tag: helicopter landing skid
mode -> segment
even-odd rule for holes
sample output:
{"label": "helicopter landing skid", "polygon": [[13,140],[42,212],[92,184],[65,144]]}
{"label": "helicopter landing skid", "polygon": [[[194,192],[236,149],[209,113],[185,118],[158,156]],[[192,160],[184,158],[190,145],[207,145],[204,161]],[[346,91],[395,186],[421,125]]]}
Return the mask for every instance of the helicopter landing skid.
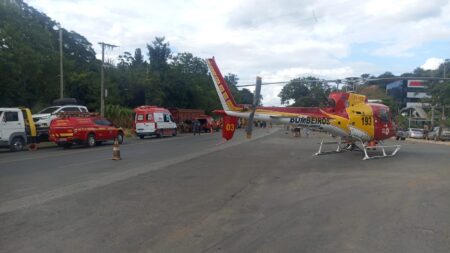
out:
{"label": "helicopter landing skid", "polygon": [[[364,142],[361,142],[363,147],[364,155],[363,161],[364,160],[379,158],[382,158],[395,156],[400,149],[401,146],[399,145],[394,145],[386,146],[384,145],[368,146],[365,145]],[[370,149],[372,150],[381,149],[383,155],[369,156],[367,150]],[[389,155],[386,151],[386,147],[387,148],[389,149],[394,148],[394,149]]]}
{"label": "helicopter landing skid", "polygon": [[[361,139],[362,149],[354,143],[348,143],[350,142],[342,143],[341,139],[337,142],[325,142],[322,138],[319,148],[318,152],[315,153],[314,156],[322,155],[331,154],[341,153],[349,151],[361,151],[365,154],[363,160],[388,157],[395,156],[400,149],[401,145],[390,145],[392,146],[381,145],[371,146],[365,145]],[[323,146],[332,144],[337,144],[337,149],[332,151],[323,151]],[[383,155],[369,156],[368,150],[375,150],[377,149],[381,149]],[[387,153],[385,149],[390,149],[393,148],[395,149],[391,153]]]}
{"label": "helicopter landing skid", "polygon": [[[351,147],[352,148],[355,146],[348,146],[353,144],[346,144],[345,142],[345,147],[343,144],[341,139],[340,138],[338,142],[324,142],[324,140],[323,138],[320,144],[318,152],[315,153],[314,156],[321,155],[331,154],[340,153],[348,151],[352,151],[353,150],[349,148]],[[330,145],[333,144],[337,144],[337,149],[333,151],[322,151],[324,145]]]}

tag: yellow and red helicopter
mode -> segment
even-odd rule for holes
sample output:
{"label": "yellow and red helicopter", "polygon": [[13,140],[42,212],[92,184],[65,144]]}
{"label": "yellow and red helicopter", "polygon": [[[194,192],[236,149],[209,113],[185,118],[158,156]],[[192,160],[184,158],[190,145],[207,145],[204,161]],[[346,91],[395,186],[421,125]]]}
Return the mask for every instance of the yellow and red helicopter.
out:
{"label": "yellow and red helicopter", "polygon": [[[319,149],[315,155],[320,155],[354,150],[358,149],[364,152],[364,160],[374,158],[393,156],[399,151],[400,145],[385,146],[383,141],[396,135],[396,126],[392,119],[388,106],[376,103],[369,103],[366,96],[350,92],[332,92],[328,97],[329,106],[324,108],[316,107],[267,107],[257,106],[261,88],[261,78],[257,78],[253,105],[249,106],[236,103],[216,63],[214,58],[207,59],[207,64],[210,72],[223,109],[214,111],[224,117],[222,135],[227,140],[232,138],[237,125],[238,118],[248,118],[247,135],[251,139],[253,120],[257,120],[303,127],[324,131],[338,138],[338,142],[327,142],[321,141]],[[337,149],[332,151],[324,152],[323,148],[324,144],[337,144]],[[381,150],[381,154],[369,157],[368,149],[376,149]],[[392,148],[393,152],[386,152]]]}

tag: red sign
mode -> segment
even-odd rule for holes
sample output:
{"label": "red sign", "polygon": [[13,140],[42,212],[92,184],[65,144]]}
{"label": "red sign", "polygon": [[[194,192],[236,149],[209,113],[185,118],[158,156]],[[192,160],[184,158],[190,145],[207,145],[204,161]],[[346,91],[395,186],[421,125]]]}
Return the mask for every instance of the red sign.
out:
{"label": "red sign", "polygon": [[229,140],[232,138],[237,127],[237,124],[238,118],[229,116],[224,116],[223,119],[223,124],[222,135],[224,139]]}
{"label": "red sign", "polygon": [[408,87],[424,88],[425,87],[423,82],[422,81],[414,80],[409,80],[408,83]]}

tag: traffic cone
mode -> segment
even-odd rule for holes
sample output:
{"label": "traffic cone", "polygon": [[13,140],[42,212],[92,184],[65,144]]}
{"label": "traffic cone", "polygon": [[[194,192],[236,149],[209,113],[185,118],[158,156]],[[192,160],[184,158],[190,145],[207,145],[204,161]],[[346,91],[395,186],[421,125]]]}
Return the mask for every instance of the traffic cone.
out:
{"label": "traffic cone", "polygon": [[112,160],[121,160],[120,151],[119,144],[117,138],[116,138],[114,142],[113,149],[113,155]]}
{"label": "traffic cone", "polygon": [[36,143],[32,143],[28,145],[28,150],[32,151],[36,151],[37,149],[37,144]]}

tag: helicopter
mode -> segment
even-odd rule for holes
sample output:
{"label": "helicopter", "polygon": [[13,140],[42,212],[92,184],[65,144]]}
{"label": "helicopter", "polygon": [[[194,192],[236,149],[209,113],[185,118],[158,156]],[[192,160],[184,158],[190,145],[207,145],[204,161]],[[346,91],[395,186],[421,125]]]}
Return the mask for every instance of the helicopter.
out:
{"label": "helicopter", "polygon": [[[326,142],[322,139],[318,151],[313,155],[321,155],[359,150],[364,153],[363,160],[395,156],[400,149],[400,145],[385,146],[383,141],[396,135],[396,125],[393,121],[388,105],[376,103],[369,103],[366,96],[352,92],[332,92],[328,97],[328,107],[272,107],[258,106],[262,82],[259,76],[256,81],[253,105],[242,105],[236,103],[225,80],[222,75],[213,57],[206,60],[216,90],[222,106],[222,110],[216,110],[215,113],[223,116],[223,124],[222,135],[225,140],[230,140],[233,136],[237,126],[238,117],[248,119],[247,132],[247,138],[251,138],[253,122],[255,120],[270,122],[277,124],[286,124],[326,132],[339,139],[338,141]],[[324,152],[324,145],[337,144],[337,149]],[[376,150],[381,150],[381,154],[373,155],[367,150]]]}

